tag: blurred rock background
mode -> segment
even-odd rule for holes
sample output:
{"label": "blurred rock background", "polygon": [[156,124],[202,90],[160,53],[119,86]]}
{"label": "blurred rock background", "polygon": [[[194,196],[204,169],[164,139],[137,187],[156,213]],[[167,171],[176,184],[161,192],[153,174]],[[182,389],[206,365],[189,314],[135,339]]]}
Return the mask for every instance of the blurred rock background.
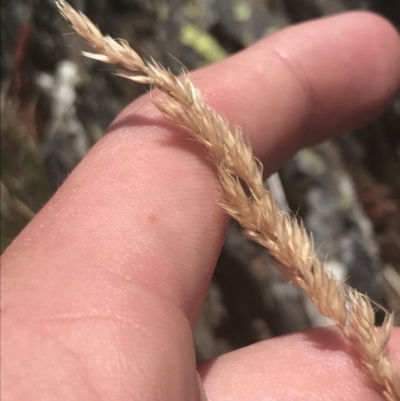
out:
{"label": "blurred rock background", "polygon": [[[108,73],[113,68],[79,56],[85,46],[76,35],[64,35],[72,31],[60,17],[52,0],[3,0],[1,4],[1,248],[2,252],[61,184],[122,108],[145,91],[144,87],[123,80]],[[304,219],[307,229],[313,233],[320,257],[327,260],[327,266],[338,278],[355,287],[389,310],[400,311],[400,96],[388,112],[375,122],[354,132],[345,132],[337,139],[300,152],[268,182],[283,209],[291,209]],[[400,28],[400,1],[394,0],[70,0],[73,6],[85,12],[106,34],[128,40],[132,46],[178,73],[182,65],[190,70],[215,62],[292,23],[352,9],[368,9],[382,14]],[[232,223],[216,269],[204,310],[194,334],[199,361],[273,336],[330,323],[319,315],[300,291],[281,281],[270,262],[268,252],[240,238],[238,227]],[[382,313],[377,309],[377,322],[382,321]]]}

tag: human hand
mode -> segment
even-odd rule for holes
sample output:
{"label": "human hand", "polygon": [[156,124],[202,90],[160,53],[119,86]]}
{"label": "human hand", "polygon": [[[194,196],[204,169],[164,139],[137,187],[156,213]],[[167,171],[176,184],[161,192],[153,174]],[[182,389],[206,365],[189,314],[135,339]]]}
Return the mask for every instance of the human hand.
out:
{"label": "human hand", "polygon": [[[225,234],[227,218],[216,205],[220,192],[216,169],[208,163],[204,149],[163,119],[146,96],[131,104],[111,126],[107,135],[99,141],[51,200],[5,252],[2,259],[2,400],[150,400],[182,401],[199,399],[192,335]],[[234,124],[241,126],[264,165],[266,174],[271,173],[301,147],[310,145],[375,118],[388,106],[400,89],[400,40],[395,30],[384,20],[367,13],[351,13],[289,28],[220,63],[191,74],[192,80],[201,90],[206,101]],[[199,367],[209,401],[241,400],[379,400],[381,396],[371,379],[362,372],[357,355],[348,350],[344,341],[334,329],[318,329],[266,341],[222,356]],[[400,354],[400,333],[394,330],[391,347]]]}

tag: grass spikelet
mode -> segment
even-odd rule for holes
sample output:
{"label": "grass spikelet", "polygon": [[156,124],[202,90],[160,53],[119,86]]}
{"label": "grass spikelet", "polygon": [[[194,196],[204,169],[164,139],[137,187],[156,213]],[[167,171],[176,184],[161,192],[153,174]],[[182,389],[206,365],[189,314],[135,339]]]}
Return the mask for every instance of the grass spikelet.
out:
{"label": "grass spikelet", "polygon": [[268,249],[275,259],[277,267],[287,281],[307,292],[310,298],[321,314],[331,319],[352,343],[359,353],[366,371],[382,387],[382,393],[388,401],[400,400],[400,378],[387,348],[388,341],[393,323],[392,315],[387,316],[379,334],[374,325],[375,321],[373,308],[368,298],[352,289],[345,294],[334,276],[325,271],[323,264],[315,255],[313,241],[308,236],[303,225],[293,218],[279,210],[270,193],[264,189],[261,163],[254,156],[252,150],[244,140],[240,129],[231,130],[228,122],[204,102],[199,91],[193,85],[185,71],[179,79],[154,61],[145,62],[126,42],[102,35],[96,26],[84,15],[76,11],[63,0],[56,2],[60,12],[71,24],[74,29],[97,53],[84,53],[85,56],[107,63],[118,64],[125,68],[117,74],[141,84],[151,84],[157,87],[168,96],[165,101],[153,101],[156,106],[166,118],[189,132],[195,139],[206,147],[217,162],[223,196],[219,204],[225,212],[240,223],[243,230],[243,235]]}

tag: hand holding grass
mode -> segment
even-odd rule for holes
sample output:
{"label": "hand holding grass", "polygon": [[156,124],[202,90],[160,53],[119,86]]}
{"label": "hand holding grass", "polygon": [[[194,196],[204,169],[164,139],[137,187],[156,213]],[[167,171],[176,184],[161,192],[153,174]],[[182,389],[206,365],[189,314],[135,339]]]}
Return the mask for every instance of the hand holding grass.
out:
{"label": "hand holding grass", "polygon": [[[227,219],[215,205],[220,196],[218,179],[203,150],[165,120],[145,97],[129,107],[110,128],[109,135],[99,142],[56,195],[6,252],[3,262],[4,310],[8,310],[6,327],[9,335],[13,329],[19,334],[8,338],[14,345],[19,363],[29,355],[43,379],[43,386],[36,380],[36,390],[48,395],[67,390],[81,400],[98,395],[108,399],[156,400],[159,393],[165,400],[196,399],[195,367],[190,330],[196,320],[223,237]],[[385,21],[367,14],[355,13],[290,28],[223,62],[190,75],[207,101],[231,122],[242,127],[269,174],[298,149],[374,118],[390,103],[400,86],[400,47],[398,35]],[[356,357],[331,348],[343,340],[331,330],[318,330],[311,333],[277,339],[226,355],[201,368],[210,400],[231,398],[240,400],[270,397],[277,399],[351,399],[376,399],[377,394],[360,371]],[[8,378],[17,373],[29,383],[29,371],[20,371],[9,361]],[[51,363],[60,370],[47,369]]]}

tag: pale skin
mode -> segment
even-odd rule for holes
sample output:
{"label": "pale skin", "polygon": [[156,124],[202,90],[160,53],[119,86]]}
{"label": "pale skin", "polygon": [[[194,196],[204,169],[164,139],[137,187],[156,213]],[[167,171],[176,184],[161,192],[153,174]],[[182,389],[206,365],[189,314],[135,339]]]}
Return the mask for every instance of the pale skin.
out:
{"label": "pale skin", "polygon": [[[2,256],[1,397],[3,401],[42,400],[101,400],[184,401],[200,399],[196,376],[198,367],[209,401],[308,400],[330,401],[347,400],[377,401],[382,399],[379,389],[362,370],[358,357],[335,328],[318,329],[270,340],[232,352],[196,367],[192,336],[223,241],[228,219],[216,204],[220,196],[218,177],[203,148],[160,116],[146,95],[128,106],[51,199]],[[190,75],[208,103],[234,124],[240,125],[263,163],[267,175],[273,172],[300,148],[311,145],[375,119],[389,106],[400,89],[400,39],[394,28],[385,19],[366,13],[351,13],[292,27],[263,40],[245,51],[218,64]],[[389,347],[400,363],[400,331],[394,329]]]}

